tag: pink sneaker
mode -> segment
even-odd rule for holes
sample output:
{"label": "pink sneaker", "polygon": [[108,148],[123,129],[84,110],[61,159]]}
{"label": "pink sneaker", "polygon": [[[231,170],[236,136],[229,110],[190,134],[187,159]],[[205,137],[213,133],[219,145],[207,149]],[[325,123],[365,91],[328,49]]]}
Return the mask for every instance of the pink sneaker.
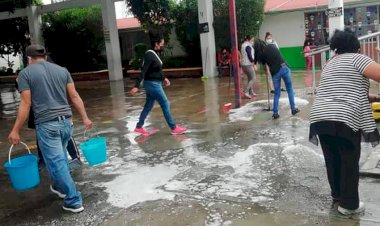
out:
{"label": "pink sneaker", "polygon": [[150,133],[143,128],[135,128],[134,132],[140,133],[144,135],[148,135]]}
{"label": "pink sneaker", "polygon": [[244,93],[244,97],[246,97],[248,99],[252,99],[252,96],[247,93]]}
{"label": "pink sneaker", "polygon": [[178,126],[176,126],[176,128],[171,130],[171,134],[174,135],[182,134],[186,132],[187,130],[186,128]]}

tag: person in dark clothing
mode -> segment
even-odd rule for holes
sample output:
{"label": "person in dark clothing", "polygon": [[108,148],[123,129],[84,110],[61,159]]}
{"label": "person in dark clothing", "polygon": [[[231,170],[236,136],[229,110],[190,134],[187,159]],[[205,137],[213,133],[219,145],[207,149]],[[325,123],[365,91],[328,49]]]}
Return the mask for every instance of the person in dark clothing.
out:
{"label": "person in dark clothing", "polygon": [[135,132],[140,133],[144,135],[148,135],[150,131],[147,131],[143,128],[144,122],[147,116],[152,109],[156,100],[159,103],[162,109],[165,118],[171,130],[171,134],[175,135],[184,133],[188,130],[186,128],[178,126],[172,117],[170,110],[170,104],[167,98],[162,85],[166,86],[170,86],[170,82],[164,75],[162,69],[163,64],[158,54],[163,51],[164,47],[164,39],[157,36],[152,38],[152,49],[148,50],[144,55],[142,69],[140,76],[139,76],[135,85],[130,91],[130,93],[133,97],[138,92],[140,85],[142,81],[146,92],[146,101],[143,110],[140,115],[140,117],[135,129]]}
{"label": "person in dark clothing", "polygon": [[272,78],[275,90],[274,97],[273,109],[273,113],[272,118],[276,119],[280,117],[278,110],[279,99],[281,94],[281,79],[283,79],[285,84],[288,95],[291,110],[291,114],[294,115],[298,113],[299,109],[295,105],[294,96],[294,92],[292,86],[291,76],[291,72],[288,66],[284,60],[281,54],[276,46],[271,44],[266,44],[263,40],[257,39],[254,44],[255,54],[255,61],[268,66],[272,75]]}
{"label": "person in dark clothing", "polygon": [[222,67],[225,66],[230,66],[231,59],[231,55],[229,51],[225,48],[223,48],[217,55],[218,71],[218,75],[221,76],[222,74]]}

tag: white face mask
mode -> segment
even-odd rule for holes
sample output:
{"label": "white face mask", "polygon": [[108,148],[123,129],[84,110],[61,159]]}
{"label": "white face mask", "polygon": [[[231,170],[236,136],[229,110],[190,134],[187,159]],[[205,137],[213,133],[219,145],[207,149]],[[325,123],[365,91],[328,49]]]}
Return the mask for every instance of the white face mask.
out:
{"label": "white face mask", "polygon": [[267,39],[266,42],[268,43],[272,43],[273,41],[273,39]]}

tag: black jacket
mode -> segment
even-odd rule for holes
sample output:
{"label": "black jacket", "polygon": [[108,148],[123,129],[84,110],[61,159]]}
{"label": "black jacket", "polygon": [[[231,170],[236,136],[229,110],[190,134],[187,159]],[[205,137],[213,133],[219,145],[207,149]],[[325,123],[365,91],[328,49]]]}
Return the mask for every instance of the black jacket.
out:
{"label": "black jacket", "polygon": [[162,69],[163,64],[160,58],[154,50],[148,50],[144,55],[141,73],[136,82],[135,87],[139,88],[140,86],[141,81],[146,80],[150,80],[163,81],[165,78]]}

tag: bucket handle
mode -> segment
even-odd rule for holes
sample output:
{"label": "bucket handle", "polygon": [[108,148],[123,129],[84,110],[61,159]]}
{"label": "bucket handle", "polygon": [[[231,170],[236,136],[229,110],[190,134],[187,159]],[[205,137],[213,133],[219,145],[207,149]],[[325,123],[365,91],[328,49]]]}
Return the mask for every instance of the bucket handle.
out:
{"label": "bucket handle", "polygon": [[[8,159],[9,165],[11,165],[11,153],[14,146],[14,144],[12,144],[9,150],[9,154]],[[24,145],[27,149],[29,153],[30,155],[31,153],[31,152],[29,148],[25,143],[20,141],[20,143]]]}
{"label": "bucket handle", "polygon": [[90,129],[88,129],[86,128],[84,132],[84,138],[86,138],[86,134],[87,130],[95,130],[96,136],[97,137],[99,137],[98,132],[96,128],[96,126],[94,126]]}

